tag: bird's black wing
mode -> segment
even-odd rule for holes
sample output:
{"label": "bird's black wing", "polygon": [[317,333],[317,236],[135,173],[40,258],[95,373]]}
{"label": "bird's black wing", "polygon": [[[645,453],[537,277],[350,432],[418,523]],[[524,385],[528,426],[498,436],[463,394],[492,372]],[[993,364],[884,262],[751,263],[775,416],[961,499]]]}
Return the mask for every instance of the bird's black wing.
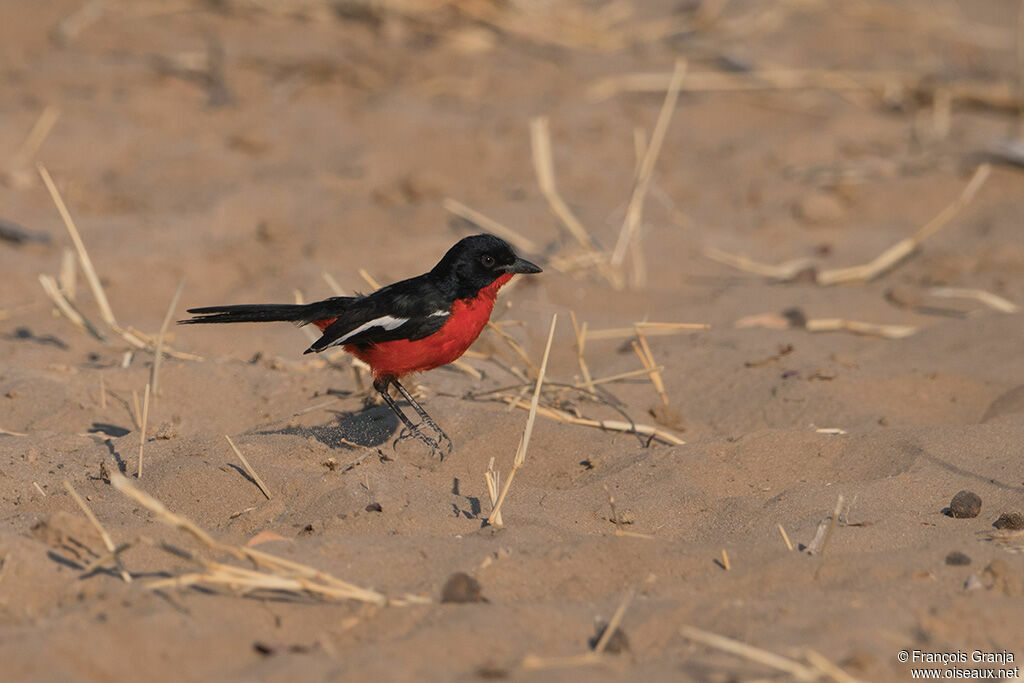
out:
{"label": "bird's black wing", "polygon": [[403,339],[416,340],[424,338],[438,331],[448,320],[453,299],[427,274],[389,285],[371,294],[352,301],[333,323],[325,328],[322,336],[307,349],[305,353],[318,352],[333,346],[348,344],[362,346]]}

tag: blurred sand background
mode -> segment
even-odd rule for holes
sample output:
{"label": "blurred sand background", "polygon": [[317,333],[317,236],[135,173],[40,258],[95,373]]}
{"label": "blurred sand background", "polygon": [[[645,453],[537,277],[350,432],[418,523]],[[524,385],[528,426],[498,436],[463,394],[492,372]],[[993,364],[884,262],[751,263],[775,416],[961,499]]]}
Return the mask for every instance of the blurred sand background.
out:
{"label": "blurred sand background", "polygon": [[[1024,510],[1024,365],[1018,304],[1024,301],[1024,177],[1020,176],[1019,3],[1007,1],[782,1],[215,0],[6,2],[0,3],[0,220],[0,655],[6,680],[673,680],[909,680],[897,651],[1009,650],[1024,659],[1024,532],[992,526],[1001,514]],[[487,330],[462,363],[409,380],[457,448],[442,462],[411,441],[391,449],[396,423],[385,407],[367,404],[366,380],[344,356],[301,356],[309,339],[292,325],[167,328],[156,393],[145,404],[157,337],[180,281],[173,320],[191,306],[321,299],[385,282],[423,273],[461,236],[501,223],[546,271],[503,290],[495,315],[501,331]],[[206,581],[217,572],[159,547],[163,543],[233,567],[254,567],[226,547],[257,549],[373,591],[353,600],[297,582],[277,591]],[[559,316],[530,448],[502,507],[503,527],[483,524],[493,508],[484,477],[490,463],[507,480],[553,313]],[[111,485],[118,473],[226,545],[210,548],[165,523]],[[43,164],[75,222],[117,322],[106,320],[36,163]],[[867,263],[924,227],[915,252],[884,270],[831,285],[836,270]],[[781,655],[787,671],[712,647],[693,627]],[[487,602],[441,603],[443,585],[457,571],[475,578]],[[639,423],[660,430],[658,439],[571,423],[568,418]],[[64,481],[69,482],[118,547],[127,583]],[[979,516],[960,520],[943,513],[960,489],[981,497]],[[97,331],[102,340],[59,314],[40,277]],[[582,356],[592,380],[630,374],[587,391],[570,313],[586,331]],[[619,608],[621,634],[593,653],[591,640]],[[633,325],[643,321],[710,325],[701,331],[642,326],[645,353]],[[272,495],[265,498],[223,436],[229,435]],[[547,139],[555,192],[538,184]],[[144,475],[136,478],[145,411]],[[298,570],[262,567],[262,577]]]}

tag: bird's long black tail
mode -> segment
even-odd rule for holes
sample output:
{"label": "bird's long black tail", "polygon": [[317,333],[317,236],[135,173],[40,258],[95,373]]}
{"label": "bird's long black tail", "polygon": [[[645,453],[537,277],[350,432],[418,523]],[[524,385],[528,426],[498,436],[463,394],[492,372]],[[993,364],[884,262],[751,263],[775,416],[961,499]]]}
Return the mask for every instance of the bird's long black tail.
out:
{"label": "bird's long black tail", "polygon": [[264,304],[216,306],[188,309],[188,313],[194,314],[193,318],[177,321],[182,324],[213,323],[266,322],[284,321],[291,322],[301,326],[314,321],[336,317],[352,299],[348,297],[334,297],[326,300],[309,304]]}

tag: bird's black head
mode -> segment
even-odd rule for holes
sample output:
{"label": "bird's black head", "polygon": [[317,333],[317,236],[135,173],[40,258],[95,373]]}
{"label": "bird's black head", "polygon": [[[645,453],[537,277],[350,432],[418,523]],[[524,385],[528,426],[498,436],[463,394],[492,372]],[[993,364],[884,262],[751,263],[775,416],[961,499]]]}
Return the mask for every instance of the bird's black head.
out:
{"label": "bird's black head", "polygon": [[456,288],[456,298],[470,298],[502,276],[513,274],[530,274],[543,272],[541,268],[530,262],[517,256],[509,244],[497,237],[487,234],[481,234],[463,238],[450,249],[431,272],[434,276],[454,284]]}

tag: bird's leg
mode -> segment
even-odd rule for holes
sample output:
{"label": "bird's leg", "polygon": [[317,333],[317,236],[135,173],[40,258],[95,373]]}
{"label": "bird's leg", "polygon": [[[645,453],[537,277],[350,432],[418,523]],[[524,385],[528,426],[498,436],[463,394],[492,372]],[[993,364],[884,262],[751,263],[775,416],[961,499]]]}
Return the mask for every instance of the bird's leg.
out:
{"label": "bird's leg", "polygon": [[450,438],[434,421],[425,410],[411,395],[402,384],[395,380],[390,381],[399,391],[420,417],[423,423],[432,429],[438,436],[439,442],[447,441],[447,452],[450,454],[453,448],[453,444]]}
{"label": "bird's leg", "polygon": [[[398,384],[392,379],[384,379],[374,382],[374,387],[379,393],[389,407],[404,425],[409,434],[416,437],[428,446],[432,452],[437,453],[442,456],[438,442],[422,433],[417,425],[414,425],[401,409],[393,398],[389,395],[388,388],[391,383]],[[394,442],[393,447],[400,440],[405,437],[401,436]]]}

